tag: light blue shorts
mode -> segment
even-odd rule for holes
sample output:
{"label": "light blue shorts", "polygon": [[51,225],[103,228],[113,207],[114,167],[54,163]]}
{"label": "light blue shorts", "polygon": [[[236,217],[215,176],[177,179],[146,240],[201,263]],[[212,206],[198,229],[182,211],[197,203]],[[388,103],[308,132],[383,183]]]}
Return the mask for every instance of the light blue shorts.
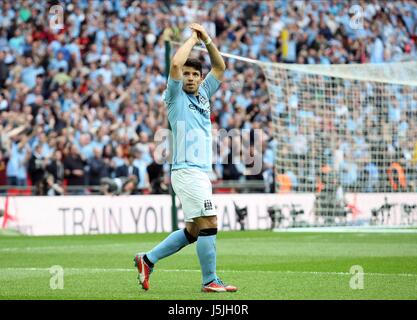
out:
{"label": "light blue shorts", "polygon": [[197,169],[179,169],[177,170],[173,170],[171,174],[171,181],[173,189],[181,202],[184,214],[184,218],[185,222],[193,222],[193,218],[205,216],[215,216],[216,212],[212,197],[212,185],[208,175],[204,172]]}

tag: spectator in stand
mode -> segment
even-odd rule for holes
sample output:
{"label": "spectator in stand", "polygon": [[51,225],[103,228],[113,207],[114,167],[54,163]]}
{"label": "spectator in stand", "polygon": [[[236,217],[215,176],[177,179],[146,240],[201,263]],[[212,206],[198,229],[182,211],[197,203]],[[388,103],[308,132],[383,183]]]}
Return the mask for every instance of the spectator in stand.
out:
{"label": "spectator in stand", "polygon": [[10,156],[7,165],[6,173],[7,177],[7,184],[11,186],[27,186],[27,164],[30,157],[30,149],[27,143],[27,138],[23,137],[14,137],[14,142],[12,142]]}
{"label": "spectator in stand", "polygon": [[64,165],[62,161],[63,157],[61,150],[58,149],[54,151],[54,152],[51,159],[46,168],[47,172],[52,175],[54,179],[53,180],[56,184],[62,185],[65,177],[64,170]]}
{"label": "spectator in stand", "polygon": [[109,177],[110,175],[110,167],[106,163],[102,156],[102,152],[100,148],[96,147],[93,150],[94,156],[88,159],[89,175],[89,179],[88,184],[92,186],[99,186],[100,182],[103,177]]}
{"label": "spectator in stand", "polygon": [[139,169],[134,165],[135,155],[134,150],[131,150],[128,155],[124,158],[124,163],[116,168],[115,175],[117,177],[129,177],[133,175],[136,176],[138,184],[140,181],[140,176]]}
{"label": "spectator in stand", "polygon": [[44,180],[44,185],[43,190],[44,188],[44,195],[50,196],[63,195],[64,193],[64,188],[54,180],[54,176],[51,174],[47,174]]}
{"label": "spectator in stand", "polygon": [[49,160],[42,155],[42,144],[37,144],[35,148],[29,161],[28,168],[29,175],[33,186],[35,187],[35,195],[43,195],[43,185],[46,172],[46,167]]}
{"label": "spectator in stand", "polygon": [[[69,146],[69,154],[66,155],[64,159],[64,171],[68,186],[81,186],[85,185],[85,161],[82,159],[77,146],[73,144]],[[73,193],[78,194],[82,193],[82,191],[76,190]]]}

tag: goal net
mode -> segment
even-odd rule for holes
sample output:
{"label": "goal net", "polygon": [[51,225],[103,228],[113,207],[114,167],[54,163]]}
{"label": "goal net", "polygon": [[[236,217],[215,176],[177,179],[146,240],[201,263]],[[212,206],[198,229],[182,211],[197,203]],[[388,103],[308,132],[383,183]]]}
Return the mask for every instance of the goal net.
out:
{"label": "goal net", "polygon": [[[271,105],[273,112],[274,136],[277,142],[275,165],[275,184],[277,193],[314,193],[315,197],[313,210],[314,218],[314,225],[334,225],[344,221],[352,211],[346,200],[346,193],[374,193],[417,192],[417,62],[398,63],[374,65],[315,65],[261,64],[267,80]],[[383,220],[384,209],[395,205],[387,202],[379,208],[373,209],[372,216],[376,220],[381,212]],[[409,212],[415,210],[415,205],[410,204]]]}

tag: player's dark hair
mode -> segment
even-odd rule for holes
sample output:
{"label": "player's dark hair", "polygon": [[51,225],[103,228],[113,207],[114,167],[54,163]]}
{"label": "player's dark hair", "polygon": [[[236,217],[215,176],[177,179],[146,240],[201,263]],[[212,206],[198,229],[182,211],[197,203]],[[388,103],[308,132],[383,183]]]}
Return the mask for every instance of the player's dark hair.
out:
{"label": "player's dark hair", "polygon": [[200,75],[202,75],[202,64],[198,59],[192,58],[188,58],[185,63],[184,66],[192,67],[193,68],[200,72]]}

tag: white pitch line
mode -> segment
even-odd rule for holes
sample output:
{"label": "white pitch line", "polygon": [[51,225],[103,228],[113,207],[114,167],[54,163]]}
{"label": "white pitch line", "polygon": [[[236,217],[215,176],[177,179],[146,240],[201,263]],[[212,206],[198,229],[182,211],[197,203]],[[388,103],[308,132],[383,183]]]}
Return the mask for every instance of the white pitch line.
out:
{"label": "white pitch line", "polygon": [[294,228],[277,228],[272,231],[279,233],[380,233],[387,234],[385,233],[396,234],[417,234],[417,229],[404,228],[394,227],[387,227],[389,226],[383,227],[376,226],[374,227],[326,227]]}
{"label": "white pitch line", "polygon": [[[218,270],[219,273],[260,273],[283,274],[297,274],[320,275],[331,275],[352,276],[352,274],[348,272],[331,272],[309,271],[290,271],[292,270],[284,271],[262,270],[257,271],[255,270]],[[81,273],[86,272],[137,272],[134,268],[130,269],[124,268],[64,268],[63,267],[64,271]],[[394,274],[388,273],[364,273],[364,276],[378,276],[401,277],[417,277],[417,274],[401,273]],[[5,271],[23,272],[26,271],[42,271],[44,272],[49,271],[49,268],[10,268],[0,268],[0,272]],[[195,273],[199,273],[202,271],[195,269],[157,269],[157,271],[164,272],[176,272]]]}

